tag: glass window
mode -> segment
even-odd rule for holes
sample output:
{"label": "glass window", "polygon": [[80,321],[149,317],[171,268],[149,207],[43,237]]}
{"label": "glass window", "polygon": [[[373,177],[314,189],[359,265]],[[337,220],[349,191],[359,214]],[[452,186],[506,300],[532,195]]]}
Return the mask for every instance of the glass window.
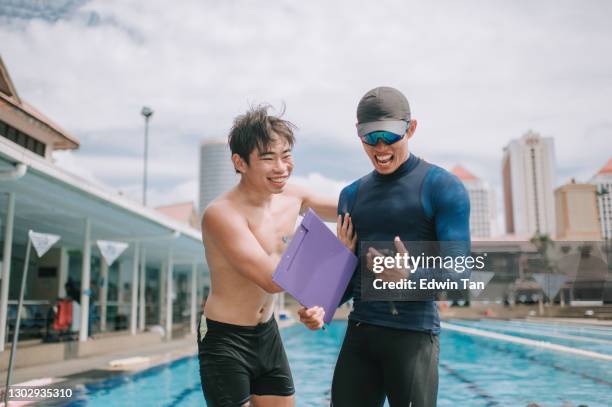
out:
{"label": "glass window", "polygon": [[3,136],[20,145],[35,153],[44,157],[46,148],[45,144],[26,134],[18,130],[4,122],[0,121],[0,136]]}
{"label": "glass window", "polygon": [[42,143],[38,141],[36,141],[35,144],[35,152],[40,155],[43,156],[45,155],[45,145]]}
{"label": "glass window", "polygon": [[35,142],[36,140],[26,135],[26,148],[29,150],[34,152],[35,150]]}
{"label": "glass window", "polygon": [[9,126],[6,127],[8,127],[7,132],[7,138],[15,142],[17,142],[17,138],[16,129],[13,128]]}
{"label": "glass window", "polygon": [[26,137],[27,137],[24,133],[17,131],[17,141],[16,139],[17,144],[22,145],[20,146],[26,147]]}

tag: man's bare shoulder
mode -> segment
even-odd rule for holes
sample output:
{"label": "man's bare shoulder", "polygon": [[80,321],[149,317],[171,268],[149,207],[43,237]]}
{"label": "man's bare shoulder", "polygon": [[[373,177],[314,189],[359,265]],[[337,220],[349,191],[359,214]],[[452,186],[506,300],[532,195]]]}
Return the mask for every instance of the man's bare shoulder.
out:
{"label": "man's bare shoulder", "polygon": [[219,223],[242,223],[245,219],[244,215],[241,212],[239,205],[235,202],[235,198],[232,198],[231,191],[220,196],[211,202],[206,208],[202,217],[202,229],[207,229]]}
{"label": "man's bare shoulder", "polygon": [[306,197],[309,193],[308,189],[302,186],[295,184],[290,184],[288,183],[285,187],[282,194],[289,198],[294,198],[302,200]]}

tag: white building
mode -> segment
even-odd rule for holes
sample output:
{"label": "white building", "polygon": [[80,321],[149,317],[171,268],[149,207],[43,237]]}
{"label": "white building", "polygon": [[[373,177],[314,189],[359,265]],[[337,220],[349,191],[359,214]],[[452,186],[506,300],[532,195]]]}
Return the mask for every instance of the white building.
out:
{"label": "white building", "polygon": [[200,149],[199,184],[199,212],[201,214],[209,203],[218,196],[232,188],[237,183],[238,179],[231,161],[231,154],[226,140],[220,139],[210,139],[202,141]]}
{"label": "white building", "polygon": [[495,232],[495,217],[494,192],[486,183],[461,166],[457,165],[450,171],[460,179],[468,191],[470,202],[470,233],[472,237],[481,238],[485,238],[489,237]]}
{"label": "white building", "polygon": [[[60,235],[61,239],[41,258],[32,255],[25,285],[22,332],[33,326],[28,333],[30,339],[21,334],[20,339],[40,340],[49,333],[27,321],[38,314],[46,316],[57,300],[71,294],[66,291],[70,281],[74,284],[73,294],[78,298],[81,315],[89,315],[89,308],[100,310],[100,328],[92,327],[96,333],[109,330],[108,322],[118,331],[128,329],[129,335],[97,339],[91,348],[82,347],[77,356],[106,349],[119,349],[126,344],[137,346],[139,337],[148,325],[163,325],[166,339],[171,339],[175,323],[187,323],[194,334],[202,296],[198,294],[198,280],[207,279],[201,234],[198,230],[86,180],[55,165],[52,158],[52,151],[79,148],[78,140],[21,98],[18,94],[3,61],[0,57],[0,246],[2,250],[0,261],[0,370],[6,368],[8,357],[5,351],[17,306],[30,231]],[[63,349],[32,343],[27,348],[18,347],[16,367],[52,362],[75,356]],[[113,264],[106,264],[98,245],[103,240],[126,243],[128,247]],[[88,342],[89,330],[88,318],[83,317],[77,325],[79,342]],[[175,300],[169,295],[161,295],[177,285],[183,287],[180,298]],[[161,312],[153,312],[154,303],[160,304]]]}
{"label": "white building", "polygon": [[607,163],[590,181],[590,183],[596,185],[597,191],[597,196],[599,219],[601,230],[601,234],[604,239],[612,239],[612,157]]}
{"label": "white building", "polygon": [[521,139],[512,140],[504,149],[502,171],[506,227],[506,233],[519,235],[528,238],[536,234],[553,236],[555,232],[554,196],[553,191],[555,180],[555,166],[554,143],[552,138],[545,138],[529,130]]}
{"label": "white building", "polygon": [[556,231],[556,238],[560,240],[578,241],[583,240],[591,241],[596,240],[601,240],[602,236],[598,218],[597,188],[595,185],[584,183],[577,183],[573,178],[570,182],[559,187],[555,191]]}

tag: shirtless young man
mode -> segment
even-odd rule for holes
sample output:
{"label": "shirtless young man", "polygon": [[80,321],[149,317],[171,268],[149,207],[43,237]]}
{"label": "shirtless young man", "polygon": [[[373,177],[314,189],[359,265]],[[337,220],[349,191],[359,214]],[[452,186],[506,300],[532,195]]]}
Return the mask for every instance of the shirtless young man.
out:
{"label": "shirtless young man", "polygon": [[[291,150],[294,143],[293,124],[267,114],[267,107],[257,107],[236,118],[228,138],[234,166],[241,178],[237,186],[212,202],[203,213],[202,230],[206,256],[211,276],[211,291],[205,306],[206,332],[198,336],[200,368],[203,392],[209,407],[228,406],[295,406],[293,381],[276,323],[273,317],[273,294],[283,290],[272,281],[272,275],[292,233],[299,213],[310,207],[326,220],[336,220],[336,201],[332,198],[317,197],[298,187],[286,184],[293,168]],[[323,309],[319,307],[300,310],[301,321],[314,331],[323,325]]]}

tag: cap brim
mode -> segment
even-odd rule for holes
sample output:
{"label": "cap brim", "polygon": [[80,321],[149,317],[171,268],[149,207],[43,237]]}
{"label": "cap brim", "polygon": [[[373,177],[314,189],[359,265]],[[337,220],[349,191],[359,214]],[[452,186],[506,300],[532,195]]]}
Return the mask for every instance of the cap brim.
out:
{"label": "cap brim", "polygon": [[359,137],[364,136],[372,132],[379,131],[387,131],[396,134],[401,135],[405,134],[408,129],[408,122],[401,120],[388,120],[386,121],[369,122],[357,124],[357,129]]}

